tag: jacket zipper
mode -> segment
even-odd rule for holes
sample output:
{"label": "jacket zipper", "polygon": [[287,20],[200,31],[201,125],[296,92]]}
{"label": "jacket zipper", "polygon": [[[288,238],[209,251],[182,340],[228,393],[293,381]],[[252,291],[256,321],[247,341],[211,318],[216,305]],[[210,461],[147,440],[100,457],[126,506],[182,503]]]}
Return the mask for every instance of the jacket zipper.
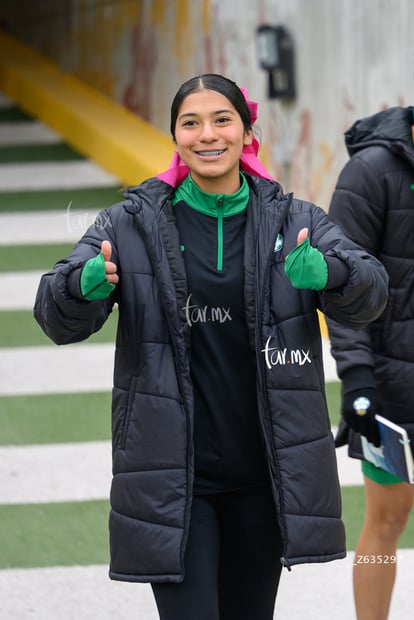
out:
{"label": "jacket zipper", "polygon": [[[284,556],[284,551],[286,547],[286,537],[283,511],[282,507],[283,501],[282,502],[283,491],[280,482],[280,474],[278,461],[275,449],[271,438],[272,436],[271,432],[268,433],[270,446],[273,457],[273,461],[276,468],[279,480],[278,491],[281,497],[280,506],[280,511],[281,521],[280,525],[284,548],[282,557],[280,559],[283,567],[287,567],[290,572],[291,569],[289,562]],[[260,292],[258,310],[261,310],[257,314],[257,336],[260,345],[260,349],[262,349],[261,341],[262,327],[262,323],[261,314],[264,303],[265,292],[264,291],[264,286]],[[270,255],[266,262],[265,273],[264,272],[265,279],[268,279],[273,255],[273,249]],[[265,382],[266,371],[264,367],[264,359],[262,353],[260,356],[260,370],[263,378],[263,382]],[[270,421],[270,410],[267,397],[264,400],[266,411],[266,420]],[[269,426],[269,422],[266,422],[266,426]]]}
{"label": "jacket zipper", "polygon": [[[265,285],[260,288],[260,282],[258,278],[256,281],[256,294],[259,301],[257,308],[256,328],[257,332],[256,337],[261,351],[262,347],[261,339],[262,337],[262,314],[264,305],[265,293]],[[289,560],[284,555],[286,547],[286,534],[282,504],[283,490],[279,483],[279,493],[281,497],[280,506],[280,511],[281,521],[280,525],[283,542],[283,556],[280,558],[282,565],[291,571],[291,566]],[[273,246],[266,260],[263,281],[268,281],[273,257]],[[275,235],[279,234],[285,219],[289,211],[293,196],[293,194],[287,196],[288,203],[284,210],[283,216],[280,221],[278,229],[275,231]],[[277,473],[280,483],[280,470],[275,448],[272,440],[270,446],[273,457],[273,461],[277,469]],[[264,357],[260,353],[260,371],[263,378],[265,384],[266,370],[264,367]],[[264,400],[266,411],[266,418],[270,421],[270,410],[267,397]],[[268,436],[271,437],[271,432]]]}

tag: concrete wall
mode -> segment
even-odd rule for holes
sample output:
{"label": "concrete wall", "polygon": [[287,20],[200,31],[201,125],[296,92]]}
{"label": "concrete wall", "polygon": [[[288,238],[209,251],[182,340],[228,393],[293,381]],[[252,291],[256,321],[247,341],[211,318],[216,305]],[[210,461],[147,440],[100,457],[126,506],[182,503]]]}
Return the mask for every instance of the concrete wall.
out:
{"label": "concrete wall", "polygon": [[[64,70],[75,75],[167,133],[170,102],[180,83],[193,75],[205,72],[221,72],[247,88],[251,97],[260,102],[258,126],[262,145],[261,159],[288,190],[327,208],[338,173],[347,158],[343,143],[343,131],[356,119],[389,106],[414,104],[414,46],[412,34],[412,0],[247,0],[40,0],[36,2],[3,0],[0,9],[0,20],[5,30],[25,41],[59,64]],[[257,26],[264,23],[285,25],[294,38],[296,57],[297,99],[289,103],[267,98],[267,80],[265,72],[258,67],[255,36]]]}

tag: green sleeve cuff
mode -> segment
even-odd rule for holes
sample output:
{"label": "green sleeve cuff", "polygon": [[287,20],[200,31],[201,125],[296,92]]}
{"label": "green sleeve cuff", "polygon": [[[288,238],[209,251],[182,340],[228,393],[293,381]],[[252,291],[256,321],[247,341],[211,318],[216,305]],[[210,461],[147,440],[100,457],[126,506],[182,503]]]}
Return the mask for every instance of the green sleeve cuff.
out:
{"label": "green sleeve cuff", "polygon": [[104,255],[100,252],[97,256],[87,261],[83,267],[80,278],[80,286],[83,297],[89,301],[93,301],[107,298],[115,288],[115,285],[108,282],[106,278]]}
{"label": "green sleeve cuff", "polygon": [[295,288],[302,289],[321,290],[325,288],[328,281],[328,268],[327,263],[322,253],[318,250],[310,245],[308,237],[303,242],[294,248],[287,257],[285,263],[285,271],[291,283]]}

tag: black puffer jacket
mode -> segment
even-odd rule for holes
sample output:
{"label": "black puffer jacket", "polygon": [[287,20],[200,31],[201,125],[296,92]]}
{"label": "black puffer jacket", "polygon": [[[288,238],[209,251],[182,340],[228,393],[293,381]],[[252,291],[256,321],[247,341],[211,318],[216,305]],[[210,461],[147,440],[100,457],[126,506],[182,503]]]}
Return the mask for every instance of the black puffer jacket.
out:
{"label": "black puffer jacket", "polygon": [[[189,355],[189,329],[185,320],[186,280],[171,201],[173,189],[155,178],[128,192],[126,201],[105,211],[70,254],[41,279],[35,306],[35,316],[48,336],[60,345],[81,340],[100,328],[115,302],[119,304],[119,324],[116,346],[113,397],[113,476],[110,520],[111,578],[129,581],[180,581],[183,577],[183,563],[191,506],[193,475],[193,401]],[[317,308],[358,329],[381,313],[386,301],[386,275],[379,263],[346,239],[321,209],[284,195],[277,183],[248,176],[251,192],[245,235],[245,300],[247,321],[256,357],[260,420],[284,544],[284,565],[334,560],[345,556],[345,542],[335,453],[326,404]],[[350,279],[342,290],[318,293],[293,288],[284,272],[284,258],[296,245],[298,230],[308,226],[311,243],[327,254],[347,263]],[[109,239],[113,248],[112,260],[117,264],[120,280],[109,300],[86,303],[72,298],[67,289],[68,275],[99,252],[102,239]],[[283,236],[283,244],[274,245],[279,233]]]}
{"label": "black puffer jacket", "polygon": [[[389,276],[389,301],[383,314],[368,327],[356,333],[328,320],[333,354],[337,361],[338,372],[344,383],[344,390],[367,388],[367,369],[371,369],[373,385],[377,388],[380,399],[380,413],[406,427],[414,444],[414,149],[410,128],[414,122],[413,107],[394,107],[357,121],[345,134],[345,141],[350,157],[339,177],[329,211],[329,217],[341,226],[348,236],[375,256],[384,264]],[[342,420],[337,445],[350,442],[350,455],[360,458],[361,454],[358,437],[348,436],[348,429]]]}

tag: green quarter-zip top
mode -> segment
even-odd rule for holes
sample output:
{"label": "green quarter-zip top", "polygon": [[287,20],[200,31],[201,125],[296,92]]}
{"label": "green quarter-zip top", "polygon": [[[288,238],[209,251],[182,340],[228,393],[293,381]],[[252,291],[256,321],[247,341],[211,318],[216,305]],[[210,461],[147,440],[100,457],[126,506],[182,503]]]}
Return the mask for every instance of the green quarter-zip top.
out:
{"label": "green quarter-zip top", "polygon": [[174,205],[181,201],[200,213],[216,219],[217,241],[217,271],[223,270],[223,222],[224,218],[231,217],[243,212],[247,207],[249,196],[249,188],[246,180],[244,176],[240,174],[241,186],[239,190],[232,194],[213,194],[205,192],[199,188],[189,174],[175,192]]}
{"label": "green quarter-zip top", "polygon": [[215,195],[202,192],[188,176],[176,193],[174,210],[186,272],[188,296],[184,309],[191,336],[191,372],[194,391],[194,438],[195,472],[194,490],[196,494],[260,487],[269,483],[264,449],[259,428],[256,386],[256,375],[245,317],[244,294],[244,243],[249,187],[245,178],[241,176],[241,188],[233,195]]}

